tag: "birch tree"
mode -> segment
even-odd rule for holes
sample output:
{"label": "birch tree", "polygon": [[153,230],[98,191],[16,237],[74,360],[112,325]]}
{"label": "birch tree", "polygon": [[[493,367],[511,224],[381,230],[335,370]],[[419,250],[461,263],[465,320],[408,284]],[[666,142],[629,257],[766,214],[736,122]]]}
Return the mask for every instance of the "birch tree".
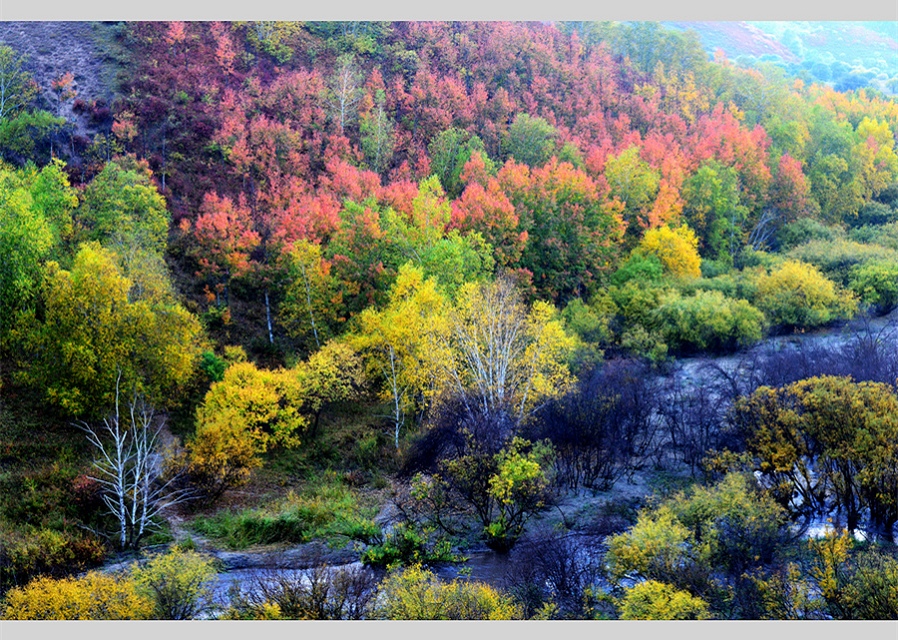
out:
{"label": "birch tree", "polygon": [[383,399],[389,402],[395,447],[399,450],[399,438],[407,416],[417,407],[423,409],[437,391],[436,368],[438,349],[433,337],[440,332],[446,301],[438,291],[435,279],[425,279],[422,269],[407,263],[401,268],[391,292],[389,303],[381,310],[367,309],[358,317],[358,332],[350,341],[363,354],[369,374],[383,382]]}
{"label": "birch tree", "polygon": [[177,478],[162,481],[162,457],[159,451],[159,436],[162,425],[157,423],[155,411],[136,393],[124,408],[121,402],[122,371],[119,371],[116,382],[114,413],[103,421],[103,428],[95,428],[83,421],[77,425],[86,432],[88,441],[94,446],[98,454],[93,466],[97,475],[91,477],[102,486],[102,501],[118,524],[116,534],[120,549],[137,549],[145,536],[156,527],[155,519],[168,509],[193,497],[188,489],[174,489]]}
{"label": "birch tree", "polygon": [[356,109],[361,96],[360,86],[361,82],[361,76],[352,54],[344,54],[337,59],[338,67],[330,82],[331,104],[338,122],[340,135],[344,134],[344,128],[356,117]]}
{"label": "birch tree", "polygon": [[443,371],[471,416],[493,417],[508,416],[517,426],[547,399],[562,393],[573,380],[566,362],[575,345],[575,339],[565,333],[554,308],[547,303],[538,301],[528,310],[514,282],[508,277],[499,277],[494,283],[466,284],[459,292],[456,304],[450,315],[449,330],[444,339],[443,353],[449,356],[440,360]]}

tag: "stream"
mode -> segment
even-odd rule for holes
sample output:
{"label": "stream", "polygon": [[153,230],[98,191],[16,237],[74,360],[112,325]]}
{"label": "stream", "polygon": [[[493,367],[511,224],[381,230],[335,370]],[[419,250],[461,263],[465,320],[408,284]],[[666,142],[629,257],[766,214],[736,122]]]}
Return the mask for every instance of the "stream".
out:
{"label": "stream", "polygon": [[[874,337],[888,349],[898,350],[898,309],[887,316],[848,323],[839,327],[804,333],[770,337],[740,353],[715,356],[706,354],[677,360],[665,373],[659,375],[660,382],[676,380],[690,387],[705,385],[713,374],[740,375],[749,355],[772,351],[793,351],[797,354],[807,347],[824,347],[835,350],[848,344],[860,334]],[[227,606],[229,591],[234,587],[249,591],[260,577],[271,571],[290,571],[307,572],[316,566],[325,565],[334,570],[362,568],[358,553],[349,546],[339,550],[330,549],[317,542],[286,548],[260,550],[228,551],[216,548],[212,542],[190,532],[190,536],[197,544],[197,549],[213,556],[219,561],[221,568],[214,586],[215,609],[222,610]],[[502,555],[483,548],[465,552],[467,563],[436,566],[433,571],[441,578],[450,580],[458,577],[485,582],[495,586],[502,586],[515,554]],[[631,479],[619,481],[611,491],[575,498],[568,496],[564,501],[571,512],[581,507],[587,502],[595,503],[611,497],[647,495],[651,491],[644,480],[635,482]],[[820,536],[831,526],[824,517],[811,523],[804,535]],[[594,535],[595,540],[585,541],[588,556],[597,557],[602,538]],[[175,517],[171,523],[176,539],[187,533],[184,522]]]}

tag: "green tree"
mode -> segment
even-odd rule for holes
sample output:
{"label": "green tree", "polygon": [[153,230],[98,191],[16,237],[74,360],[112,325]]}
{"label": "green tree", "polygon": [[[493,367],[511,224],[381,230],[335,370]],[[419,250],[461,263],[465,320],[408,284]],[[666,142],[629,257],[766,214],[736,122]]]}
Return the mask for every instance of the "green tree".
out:
{"label": "green tree", "polygon": [[483,170],[488,174],[495,174],[495,167],[487,155],[482,141],[478,136],[469,134],[462,130],[454,127],[438,133],[429,144],[428,149],[431,161],[431,170],[438,178],[448,197],[457,198],[461,193],[463,187],[462,176],[465,167],[474,153],[478,153],[484,164]]}
{"label": "green tree", "polygon": [[682,190],[684,203],[683,214],[690,227],[695,230],[700,240],[700,247],[703,255],[730,262],[743,243],[743,224],[749,212],[740,202],[738,174],[733,167],[725,167],[713,160],[702,164],[694,174],[686,179]]}
{"label": "green tree", "polygon": [[29,74],[23,67],[24,57],[18,56],[12,48],[6,45],[0,45],[0,120],[11,118],[28,107],[37,94],[38,87]]}
{"label": "green tree", "polygon": [[24,57],[17,55],[13,49],[6,45],[0,45],[0,157],[12,161],[31,160],[38,142],[44,141],[53,130],[64,123],[63,118],[57,118],[45,111],[30,109],[39,92],[38,85],[24,68]]}
{"label": "green tree", "polygon": [[390,250],[394,255],[393,262],[398,265],[409,261],[421,267],[427,277],[435,277],[444,290],[452,296],[462,284],[483,279],[492,273],[495,264],[492,248],[479,233],[469,232],[463,236],[456,230],[447,231],[451,215],[451,209],[439,180],[435,175],[419,183],[418,195],[413,199],[411,215],[406,217],[390,208],[383,215],[384,229],[391,241]]}
{"label": "green tree", "polygon": [[80,239],[99,241],[103,246],[112,248],[123,257],[138,249],[148,250],[161,254],[166,246],[170,217],[163,199],[151,181],[151,174],[146,164],[132,159],[123,159],[107,163],[85,190],[82,204],[77,213]]}
{"label": "green tree", "polygon": [[626,224],[626,236],[632,244],[649,222],[648,215],[653,205],[660,186],[660,173],[651,167],[639,157],[639,147],[631,146],[616,156],[610,156],[605,164],[604,175],[610,189],[610,195],[623,205],[622,216]]}
{"label": "green tree", "polygon": [[386,98],[384,90],[378,90],[375,96],[373,108],[360,116],[360,141],[361,147],[369,166],[377,173],[382,174],[389,168],[394,152],[396,142],[395,125],[385,109]]}
{"label": "green tree", "polygon": [[41,280],[41,265],[50,254],[54,245],[52,228],[40,209],[35,205],[33,197],[17,172],[0,166],[0,326],[0,346],[8,338],[18,315],[33,307]]}
{"label": "green tree", "polygon": [[132,281],[123,275],[114,253],[93,243],[82,244],[75,257],[71,270],[62,270],[56,262],[49,262],[45,270],[42,292],[42,316],[27,339],[34,361],[27,374],[28,380],[44,389],[47,399],[72,415],[101,416],[112,404],[119,375],[123,390],[144,393],[156,406],[164,406],[191,376],[202,349],[202,331],[197,319],[172,299],[132,299]]}
{"label": "green tree", "polygon": [[509,127],[506,147],[508,156],[513,158],[518,162],[533,168],[539,167],[545,164],[553,154],[556,144],[557,131],[544,118],[531,116],[525,112],[517,115]]}

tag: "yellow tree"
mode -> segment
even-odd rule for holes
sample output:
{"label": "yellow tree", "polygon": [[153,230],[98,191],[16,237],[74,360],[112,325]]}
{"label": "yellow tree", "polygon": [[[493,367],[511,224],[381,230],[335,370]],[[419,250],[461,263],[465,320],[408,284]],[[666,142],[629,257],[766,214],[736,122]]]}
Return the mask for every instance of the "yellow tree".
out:
{"label": "yellow tree", "polygon": [[866,117],[857,126],[856,133],[860,141],[855,147],[855,153],[861,165],[860,180],[863,186],[863,195],[866,200],[878,195],[881,191],[894,182],[898,174],[898,156],[895,152],[895,139],[887,123]]}
{"label": "yellow tree", "polygon": [[130,392],[142,392],[157,404],[187,382],[202,348],[202,330],[198,320],[167,294],[152,286],[153,294],[134,286],[135,282],[123,274],[115,254],[92,242],[80,246],[71,270],[64,270],[55,262],[47,263],[43,287],[44,317],[28,338],[36,360],[28,373],[31,382],[43,388],[49,400],[72,415],[100,414],[113,404],[117,380],[121,375],[121,388]]}
{"label": "yellow tree", "polygon": [[432,338],[443,331],[446,302],[433,278],[425,279],[422,269],[406,263],[400,270],[386,306],[380,310],[369,308],[358,316],[356,332],[350,338],[350,343],[362,353],[368,372],[383,381],[383,398],[391,404],[390,417],[393,424],[394,442],[399,449],[399,436],[408,414],[416,407],[425,407],[436,391],[436,363],[438,356],[437,342]]}
{"label": "yellow tree", "polygon": [[676,278],[697,278],[701,276],[700,266],[701,260],[698,251],[698,240],[693,230],[686,225],[673,229],[666,225],[647,230],[636,250],[639,255],[648,256],[654,255],[658,258],[667,273]]}
{"label": "yellow tree", "polygon": [[288,370],[263,370],[248,362],[238,362],[227,368],[223,380],[212,385],[196,415],[196,436],[187,449],[189,474],[210,498],[215,498],[228,488],[238,486],[247,480],[251,471],[262,464],[259,456],[274,446],[294,447],[299,444],[299,434],[308,423],[307,417],[300,412],[305,398],[300,379],[296,372]]}
{"label": "yellow tree", "polygon": [[295,370],[304,397],[303,412],[312,415],[311,434],[316,434],[321,413],[328,406],[335,403],[348,401],[358,394],[365,383],[364,367],[361,356],[346,342],[330,341],[309,357],[308,361],[297,366]]}
{"label": "yellow tree", "polygon": [[505,276],[491,283],[472,283],[461,287],[454,308],[449,315],[449,332],[443,336],[442,358],[438,361],[449,384],[463,399],[470,415],[495,416],[506,415],[518,424],[547,399],[562,394],[573,380],[566,361],[576,347],[576,340],[565,332],[556,310],[550,304],[538,301],[528,310],[513,281]]}

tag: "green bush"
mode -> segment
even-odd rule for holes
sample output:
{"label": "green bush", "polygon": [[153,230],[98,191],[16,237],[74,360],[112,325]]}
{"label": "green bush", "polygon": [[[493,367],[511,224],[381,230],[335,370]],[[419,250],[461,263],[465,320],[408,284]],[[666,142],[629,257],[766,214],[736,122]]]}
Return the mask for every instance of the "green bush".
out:
{"label": "green bush", "polygon": [[634,324],[626,328],[621,336],[620,343],[622,348],[637,356],[644,357],[653,362],[658,363],[667,359],[669,348],[661,332],[648,330],[642,324]]}
{"label": "green bush", "polygon": [[898,221],[880,226],[864,226],[852,230],[849,235],[849,239],[856,242],[866,244],[874,244],[898,251]]}
{"label": "green bush", "polygon": [[455,562],[459,560],[451,551],[451,546],[449,541],[443,538],[433,540],[427,531],[423,531],[405,522],[400,522],[377,544],[371,545],[362,553],[361,560],[364,564],[383,567],[399,564],[409,565],[414,564],[426,565],[441,562]]}
{"label": "green bush", "polygon": [[695,295],[699,291],[719,291],[728,298],[734,299],[753,300],[757,293],[757,279],[761,274],[766,273],[765,269],[755,267],[729,273],[710,278],[701,278],[687,283],[683,283],[679,288],[680,293],[685,296]]}
{"label": "green bush", "polygon": [[849,240],[839,239],[834,241],[815,240],[794,248],[786,254],[788,258],[811,264],[818,268],[829,278],[844,286],[848,284],[851,268],[869,262],[887,262],[898,263],[898,251],[874,244],[863,244]]}
{"label": "green bush", "polygon": [[887,205],[880,202],[871,201],[861,207],[856,218],[849,219],[849,224],[853,227],[859,227],[867,225],[878,226],[898,221],[898,210],[894,209]]}
{"label": "green bush", "polygon": [[779,265],[783,261],[779,255],[760,250],[754,250],[749,247],[745,247],[738,255],[737,268],[743,270],[761,267],[762,268],[769,269]]}
{"label": "green bush", "polygon": [[0,535],[0,589],[15,584],[23,584],[33,577],[40,575],[62,576],[99,565],[106,556],[106,550],[99,540],[86,534],[46,529],[39,529],[28,532],[7,532]]}
{"label": "green bush", "polygon": [[302,543],[318,538],[363,539],[367,537],[374,538],[380,531],[370,520],[371,510],[362,507],[353,492],[340,483],[331,483],[312,488],[305,496],[298,496],[291,491],[282,501],[266,508],[250,509],[239,512],[221,512],[209,517],[199,517],[193,522],[196,532],[218,539],[231,549],[241,549],[258,544],[291,543]]}
{"label": "green bush", "polygon": [[648,320],[651,311],[658,307],[663,296],[669,289],[646,282],[629,281],[621,286],[612,285],[607,290],[625,324],[644,323]]}
{"label": "green bush", "polygon": [[631,280],[640,283],[649,282],[658,283],[664,279],[664,268],[659,257],[653,254],[633,253],[620,268],[612,274],[610,280],[612,284],[620,287]]}
{"label": "green bush", "polygon": [[851,317],[857,310],[857,300],[853,293],[842,290],[813,266],[795,261],[787,261],[781,267],[758,279],[758,293],[753,303],[764,312],[772,325],[788,328],[809,328],[824,325],[837,319]]}
{"label": "green bush", "polygon": [[579,337],[583,341],[590,344],[598,344],[607,343],[611,337],[611,332],[609,326],[609,316],[603,313],[601,309],[596,309],[579,298],[574,298],[566,306],[562,312],[562,317],[566,327]]}
{"label": "green bush", "polygon": [[778,243],[781,250],[787,250],[814,240],[831,241],[844,237],[844,231],[839,227],[828,226],[811,218],[800,218],[794,222],[784,225],[777,234]]}
{"label": "green bush", "polygon": [[855,266],[851,271],[849,287],[860,299],[864,303],[870,305],[878,312],[882,314],[889,312],[898,304],[898,263],[871,263]]}
{"label": "green bush", "polygon": [[167,553],[154,556],[145,564],[134,569],[131,577],[139,592],[153,602],[153,618],[164,620],[186,620],[195,618],[210,609],[212,594],[210,585],[217,572],[212,558],[193,551],[188,551],[175,547]]}
{"label": "green bush", "polygon": [[699,291],[691,297],[682,297],[674,292],[668,295],[654,313],[655,324],[664,336],[665,340],[670,347],[681,350],[723,350],[746,346],[758,341],[763,336],[765,319],[764,314],[745,300],[736,300],[726,297],[719,291]]}

